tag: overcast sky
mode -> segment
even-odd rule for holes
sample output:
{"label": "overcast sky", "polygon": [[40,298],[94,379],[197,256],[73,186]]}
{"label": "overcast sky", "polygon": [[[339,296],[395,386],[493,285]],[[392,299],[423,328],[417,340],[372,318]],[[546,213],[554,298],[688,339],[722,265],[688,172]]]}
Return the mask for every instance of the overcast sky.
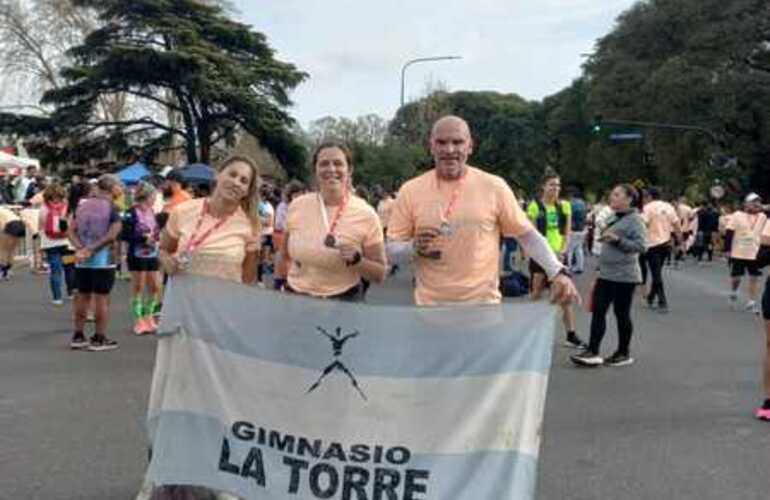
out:
{"label": "overcast sky", "polygon": [[406,72],[406,100],[422,97],[429,81],[441,82],[451,90],[489,90],[518,94],[528,99],[540,99],[569,85],[580,73],[581,55],[592,51],[596,39],[609,32],[618,14],[634,4],[635,0],[272,0],[265,1],[235,0],[242,20],[265,34],[280,59],[293,63],[311,76],[293,95],[293,114],[304,128],[311,121],[327,115],[353,117],[374,112],[389,120],[394,115],[400,101],[400,73],[403,63],[412,58],[445,55],[460,55],[462,60],[416,64]]}

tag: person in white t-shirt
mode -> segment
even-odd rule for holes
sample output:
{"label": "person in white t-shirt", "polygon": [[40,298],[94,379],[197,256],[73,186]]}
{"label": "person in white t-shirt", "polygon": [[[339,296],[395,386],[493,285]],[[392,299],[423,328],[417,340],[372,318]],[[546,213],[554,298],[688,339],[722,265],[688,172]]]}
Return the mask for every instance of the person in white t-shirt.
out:
{"label": "person in white t-shirt", "polygon": [[735,308],[737,301],[737,295],[743,275],[748,273],[749,279],[748,300],[745,305],[745,309],[756,314],[760,312],[757,302],[759,279],[762,275],[761,269],[756,260],[760,247],[761,234],[768,218],[762,211],[762,201],[758,194],[752,193],[745,198],[744,209],[734,212],[727,221],[725,240],[726,250],[730,256],[731,291],[729,297],[730,308]]}

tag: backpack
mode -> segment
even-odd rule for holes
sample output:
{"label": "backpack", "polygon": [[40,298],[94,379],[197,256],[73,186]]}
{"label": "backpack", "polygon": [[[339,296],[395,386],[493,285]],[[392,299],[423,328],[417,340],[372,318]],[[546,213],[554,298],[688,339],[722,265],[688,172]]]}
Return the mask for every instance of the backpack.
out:
{"label": "backpack", "polygon": [[67,209],[66,203],[50,203],[46,205],[46,217],[44,230],[45,234],[49,239],[56,240],[66,238],[67,222],[65,218]]}
{"label": "backpack", "polygon": [[[546,220],[547,214],[546,207],[540,199],[536,199],[535,202],[538,207],[538,213],[536,221],[536,226],[538,230],[542,235],[546,236],[547,224]],[[556,207],[558,218],[558,226],[560,234],[566,234],[567,217],[564,211],[563,206],[561,201],[557,201]]]}
{"label": "backpack", "polygon": [[499,287],[503,296],[508,297],[518,297],[526,295],[529,293],[529,278],[521,272],[515,271],[510,274],[501,278]]}

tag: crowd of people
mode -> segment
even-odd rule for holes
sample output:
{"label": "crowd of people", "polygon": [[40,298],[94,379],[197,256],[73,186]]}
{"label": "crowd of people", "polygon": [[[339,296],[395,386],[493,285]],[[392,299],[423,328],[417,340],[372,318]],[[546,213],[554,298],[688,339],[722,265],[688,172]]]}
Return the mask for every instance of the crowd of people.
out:
{"label": "crowd of people", "polygon": [[[737,309],[737,292],[744,274],[749,274],[747,311],[763,315],[770,347],[770,291],[766,285],[760,308],[759,279],[770,255],[770,228],[760,196],[750,193],[737,211],[708,200],[691,208],[684,197],[666,202],[661,190],[620,183],[604,198],[591,206],[574,188],[564,200],[560,176],[547,170],[537,195],[524,204],[504,180],[468,164],[474,143],[466,121],[449,115],[435,122],[429,139],[434,168],[403,184],[396,194],[376,187],[373,201],[353,187],[354,159],[349,149],[340,142],[323,142],[313,154],[313,188],[293,180],[280,189],[260,182],[258,165],[247,157],[232,157],[220,164],[214,185],[191,192],[177,172],[125,188],[114,175],[106,174],[93,181],[74,181],[68,187],[28,174],[22,204],[39,206],[35,236],[48,264],[52,302],[60,307],[64,296],[74,297],[74,326],[70,347],[95,351],[115,350],[118,342],[107,337],[111,293],[117,268],[124,264],[131,275],[131,309],[137,336],[156,331],[165,280],[183,272],[272,288],[287,293],[347,301],[364,301],[370,286],[383,282],[395,269],[412,268],[414,302],[419,306],[458,304],[498,304],[502,301],[501,278],[521,271],[523,259],[528,259],[530,297],[536,301],[550,288],[550,299],[561,308],[565,345],[578,351],[569,358],[579,367],[627,366],[635,362],[630,351],[633,328],[631,311],[641,287],[645,306],[662,314],[670,311],[663,270],[666,265],[676,266],[688,256],[697,261],[722,257],[729,259],[731,282],[729,305]],[[16,211],[0,207],[0,271],[6,280],[18,245],[30,227]],[[581,299],[571,277],[596,267],[596,275],[585,301],[591,316],[589,337],[585,340],[577,333],[576,318]],[[617,320],[617,349],[607,358],[600,355],[610,305]],[[765,364],[765,401],[754,411],[757,418],[770,421],[770,363]],[[85,335],[89,313],[94,315],[93,335]]]}

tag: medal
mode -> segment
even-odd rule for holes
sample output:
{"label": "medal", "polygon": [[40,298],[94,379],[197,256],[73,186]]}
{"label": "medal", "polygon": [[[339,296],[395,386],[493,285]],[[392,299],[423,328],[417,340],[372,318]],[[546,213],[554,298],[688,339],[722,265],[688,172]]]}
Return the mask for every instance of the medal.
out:
{"label": "medal", "polygon": [[454,233],[454,229],[451,224],[447,222],[443,222],[440,227],[440,233],[443,235],[448,237],[453,235]]}
{"label": "medal", "polygon": [[191,260],[191,256],[189,252],[180,252],[177,258],[179,265],[180,268],[184,270],[185,269],[189,266]]}
{"label": "medal", "polygon": [[323,222],[326,229],[328,231],[326,236],[323,241],[324,246],[331,248],[335,248],[337,242],[334,233],[342,215],[345,210],[349,200],[349,193],[346,193],[330,225],[324,201],[320,193],[318,195],[318,199]]}

